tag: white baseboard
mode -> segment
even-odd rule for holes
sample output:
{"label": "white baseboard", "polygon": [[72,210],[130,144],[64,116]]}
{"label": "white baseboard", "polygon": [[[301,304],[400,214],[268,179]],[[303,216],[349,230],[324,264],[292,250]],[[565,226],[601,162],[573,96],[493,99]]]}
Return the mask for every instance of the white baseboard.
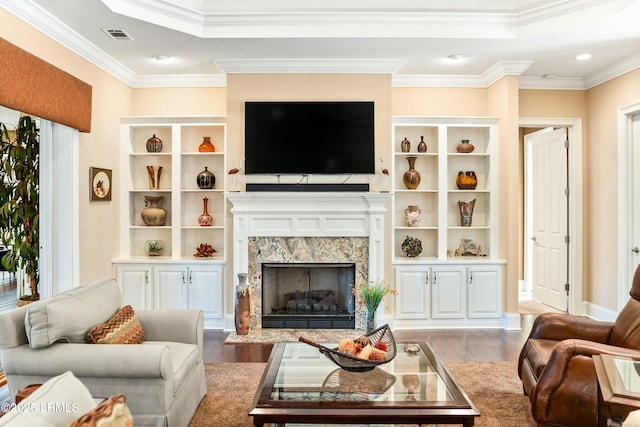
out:
{"label": "white baseboard", "polygon": [[505,313],[504,318],[504,329],[507,330],[520,330],[522,329],[521,322],[521,317],[519,313]]}
{"label": "white baseboard", "polygon": [[594,319],[604,321],[614,322],[618,316],[618,312],[598,305],[590,302],[586,302],[586,315]]}

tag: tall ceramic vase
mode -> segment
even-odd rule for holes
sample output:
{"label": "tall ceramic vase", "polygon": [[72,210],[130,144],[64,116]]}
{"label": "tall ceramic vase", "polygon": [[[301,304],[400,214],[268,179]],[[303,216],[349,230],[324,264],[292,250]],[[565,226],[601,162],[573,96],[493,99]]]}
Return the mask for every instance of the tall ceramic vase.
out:
{"label": "tall ceramic vase", "polygon": [[203,201],[203,212],[198,218],[198,222],[200,226],[210,226],[214,223],[213,222],[212,216],[208,214],[208,198],[204,196]]}
{"label": "tall ceramic vase", "polygon": [[472,224],[472,219],[474,207],[476,199],[474,199],[468,202],[457,201],[460,213],[461,226],[466,227],[470,227]]}
{"label": "tall ceramic vase", "polygon": [[420,183],[421,179],[421,175],[415,168],[415,162],[418,156],[407,156],[406,158],[408,162],[409,166],[408,170],[404,172],[403,177],[403,182],[406,188],[412,190],[417,188]]}
{"label": "tall ceramic vase", "polygon": [[247,274],[245,273],[238,273],[238,285],[236,289],[235,308],[235,327],[237,335],[247,335],[250,328],[250,301],[249,290],[246,284]]}

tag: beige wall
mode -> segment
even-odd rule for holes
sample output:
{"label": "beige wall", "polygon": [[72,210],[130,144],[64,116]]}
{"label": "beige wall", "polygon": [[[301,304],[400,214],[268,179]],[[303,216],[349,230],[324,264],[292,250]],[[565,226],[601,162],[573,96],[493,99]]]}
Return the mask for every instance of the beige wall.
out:
{"label": "beige wall", "polygon": [[618,224],[618,188],[617,184],[618,154],[617,114],[620,109],[640,102],[640,69],[631,72],[591,89],[587,92],[588,138],[588,155],[584,170],[589,184],[588,199],[585,205],[585,213],[589,214],[585,225],[586,235],[590,243],[585,258],[584,276],[590,283],[590,292],[584,298],[614,311],[617,305],[616,298],[616,283],[628,287],[627,278],[618,276],[617,266],[619,253],[617,240]]}
{"label": "beige wall", "polygon": [[4,10],[0,8],[0,36],[10,42],[52,64],[91,85],[93,89],[92,122],[92,133],[81,133],[79,151],[80,165],[79,201],[80,269],[80,283],[84,284],[97,279],[112,276],[110,260],[117,254],[119,244],[118,237],[120,233],[119,208],[120,198],[116,190],[113,194],[113,202],[89,202],[89,170],[91,166],[113,169],[114,183],[118,187],[120,145],[119,136],[119,118],[131,114],[132,91],[129,87],[45,36]]}

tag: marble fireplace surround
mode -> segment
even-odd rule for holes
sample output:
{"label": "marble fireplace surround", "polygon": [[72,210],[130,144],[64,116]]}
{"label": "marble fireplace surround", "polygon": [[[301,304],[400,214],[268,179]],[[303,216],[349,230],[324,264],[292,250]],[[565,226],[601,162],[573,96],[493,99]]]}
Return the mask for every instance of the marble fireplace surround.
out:
{"label": "marble fireplace surround", "polygon": [[[251,328],[261,330],[261,262],[356,262],[356,281],[384,277],[384,218],[390,195],[386,193],[341,192],[331,193],[267,192],[239,192],[226,194],[232,206],[231,211],[233,218],[233,238],[232,243],[234,284],[237,284],[237,273],[247,273],[251,296]],[[356,328],[363,328],[364,313],[356,313]]]}

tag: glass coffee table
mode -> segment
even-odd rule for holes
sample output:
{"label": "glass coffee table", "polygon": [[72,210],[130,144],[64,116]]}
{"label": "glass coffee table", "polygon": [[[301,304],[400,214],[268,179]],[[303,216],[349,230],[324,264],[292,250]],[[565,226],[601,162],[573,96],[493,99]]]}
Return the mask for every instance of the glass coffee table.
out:
{"label": "glass coffee table", "polygon": [[[367,372],[349,372],[340,368],[319,352],[316,348],[300,342],[278,342],[273,349],[249,414],[254,420],[254,425],[297,423],[307,424],[459,424],[469,427],[474,425],[475,417],[481,416],[479,412],[426,343],[398,343],[396,358]],[[331,348],[337,345],[326,345]]]}

